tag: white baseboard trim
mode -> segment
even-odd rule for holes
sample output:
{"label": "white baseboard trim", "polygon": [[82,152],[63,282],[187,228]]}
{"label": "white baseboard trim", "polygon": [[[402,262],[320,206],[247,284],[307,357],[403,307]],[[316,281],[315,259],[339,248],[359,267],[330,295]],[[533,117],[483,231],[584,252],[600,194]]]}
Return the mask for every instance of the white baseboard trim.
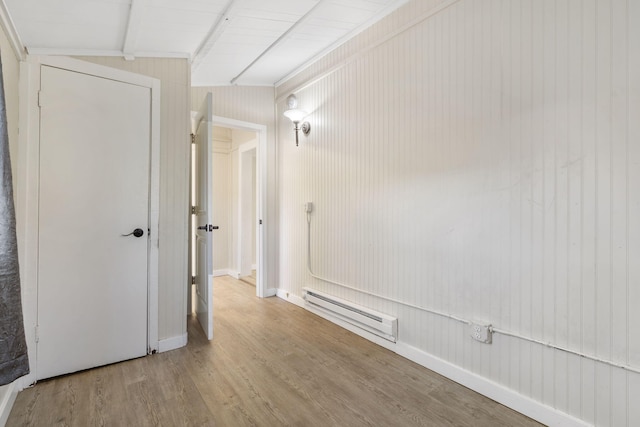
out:
{"label": "white baseboard trim", "polygon": [[296,305],[300,307],[305,308],[305,303],[304,299],[293,294],[289,294],[289,292],[285,290],[281,289],[277,289],[276,292],[276,296],[280,298]]}
{"label": "white baseboard trim", "polygon": [[218,270],[214,270],[213,272],[213,276],[216,277],[229,275],[229,270],[227,269],[222,269]]}
{"label": "white baseboard trim", "polygon": [[3,393],[0,397],[0,427],[4,427],[8,419],[19,390],[18,391],[17,381],[15,381],[5,386],[4,387]]}
{"label": "white baseboard trim", "polygon": [[183,347],[187,345],[188,337],[186,332],[185,334],[178,336],[162,340],[159,341],[158,346],[158,351],[160,353],[176,349]]}
{"label": "white baseboard trim", "polygon": [[338,318],[313,309],[313,307],[305,306],[305,300],[297,295],[290,294],[285,290],[278,289],[277,296],[286,301],[301,307],[393,352],[454,381],[512,409],[546,425],[552,426],[575,427],[587,427],[591,425],[570,415],[536,401],[479,375],[466,370],[460,367],[400,341],[393,343],[368,332]]}
{"label": "white baseboard trim", "polygon": [[579,427],[586,427],[591,425],[570,415],[543,404],[481,376],[468,371],[458,366],[436,357],[400,341],[395,347],[390,349],[400,355],[448,378],[487,397],[548,426]]}
{"label": "white baseboard trim", "polygon": [[265,297],[272,297],[277,295],[277,289],[275,288],[268,288],[265,292]]}
{"label": "white baseboard trim", "polygon": [[237,271],[227,270],[227,275],[228,275],[236,279],[240,279],[240,273]]}

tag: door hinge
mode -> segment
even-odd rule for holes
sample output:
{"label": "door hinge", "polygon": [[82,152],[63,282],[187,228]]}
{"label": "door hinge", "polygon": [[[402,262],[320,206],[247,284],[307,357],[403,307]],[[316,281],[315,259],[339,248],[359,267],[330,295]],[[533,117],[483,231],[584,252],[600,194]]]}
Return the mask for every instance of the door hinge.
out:
{"label": "door hinge", "polygon": [[191,283],[192,285],[196,284],[196,276],[191,276]]}
{"label": "door hinge", "polygon": [[38,343],[39,341],[39,327],[37,326],[36,325],[34,329],[35,335],[35,342]]}
{"label": "door hinge", "polygon": [[196,206],[191,206],[191,214],[194,215],[196,214],[196,208],[197,210]]}
{"label": "door hinge", "polygon": [[262,225],[263,224],[263,220],[261,219],[259,219],[259,225]]}
{"label": "door hinge", "polygon": [[196,141],[195,134],[192,133],[191,136],[191,143],[194,144],[195,144]]}
{"label": "door hinge", "polygon": [[44,99],[43,101],[44,96],[42,90],[38,91],[38,107],[43,107]]}

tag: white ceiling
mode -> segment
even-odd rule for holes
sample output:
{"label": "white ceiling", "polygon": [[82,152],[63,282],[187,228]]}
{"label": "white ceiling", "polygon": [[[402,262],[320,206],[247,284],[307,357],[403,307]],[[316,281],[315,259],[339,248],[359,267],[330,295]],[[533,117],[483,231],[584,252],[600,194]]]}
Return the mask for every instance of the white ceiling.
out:
{"label": "white ceiling", "polygon": [[237,84],[244,85],[273,85],[315,57],[349,38],[404,4],[408,0],[54,0],[4,0],[19,37],[31,54],[121,56],[131,59],[135,57],[183,57],[192,60],[192,85],[197,86]]}

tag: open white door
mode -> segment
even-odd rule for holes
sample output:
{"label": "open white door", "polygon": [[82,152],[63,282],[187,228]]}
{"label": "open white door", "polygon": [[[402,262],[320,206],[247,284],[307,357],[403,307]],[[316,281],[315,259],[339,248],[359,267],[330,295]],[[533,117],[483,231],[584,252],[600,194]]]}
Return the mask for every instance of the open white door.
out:
{"label": "open white door", "polygon": [[194,202],[195,212],[193,220],[194,228],[194,246],[195,254],[191,254],[195,263],[196,307],[197,318],[209,340],[213,339],[213,274],[212,233],[214,229],[212,222],[212,199],[210,193],[210,188],[212,184],[212,94],[208,93],[200,110],[195,120],[195,170],[193,175],[195,180],[195,198]]}

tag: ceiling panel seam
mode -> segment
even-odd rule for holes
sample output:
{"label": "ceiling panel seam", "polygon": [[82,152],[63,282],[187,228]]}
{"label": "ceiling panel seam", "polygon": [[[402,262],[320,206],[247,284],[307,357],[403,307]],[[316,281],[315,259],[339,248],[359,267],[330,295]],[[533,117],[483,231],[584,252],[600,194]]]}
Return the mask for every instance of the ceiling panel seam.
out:
{"label": "ceiling panel seam", "polygon": [[199,65],[203,59],[209,52],[213,46],[230,22],[235,14],[235,10],[237,9],[237,4],[236,0],[230,0],[217,22],[212,27],[208,34],[194,53],[192,60],[192,71],[194,71]]}
{"label": "ceiling panel seam", "polygon": [[232,85],[254,65],[262,58],[266,55],[283,40],[296,28],[302,23],[306,21],[317,9],[325,0],[318,0],[318,2],[304,15],[299,19],[284,33],[268,47],[256,58],[236,76],[230,81]]}

